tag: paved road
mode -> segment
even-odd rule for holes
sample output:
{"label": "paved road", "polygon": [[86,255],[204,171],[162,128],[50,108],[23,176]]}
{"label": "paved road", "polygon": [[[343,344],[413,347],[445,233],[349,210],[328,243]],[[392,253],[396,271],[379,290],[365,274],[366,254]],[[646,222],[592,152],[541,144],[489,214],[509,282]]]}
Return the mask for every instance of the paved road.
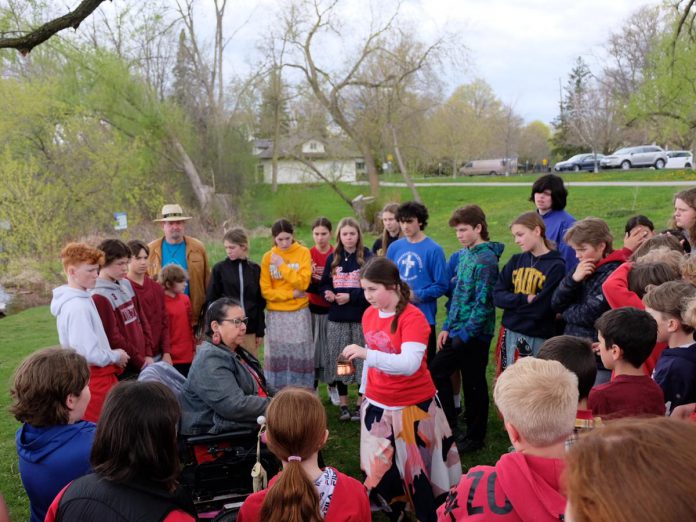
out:
{"label": "paved road", "polygon": [[[566,186],[579,187],[585,186],[588,187],[671,187],[669,186],[679,187],[683,186],[696,187],[696,180],[690,180],[688,181],[600,181],[596,182],[592,181],[566,181]],[[427,183],[417,182],[413,184],[417,187],[526,187],[531,187],[533,182],[440,182]],[[380,186],[385,187],[407,187],[406,183],[402,182],[380,182]],[[362,181],[352,183],[355,185],[367,186],[369,182]]]}

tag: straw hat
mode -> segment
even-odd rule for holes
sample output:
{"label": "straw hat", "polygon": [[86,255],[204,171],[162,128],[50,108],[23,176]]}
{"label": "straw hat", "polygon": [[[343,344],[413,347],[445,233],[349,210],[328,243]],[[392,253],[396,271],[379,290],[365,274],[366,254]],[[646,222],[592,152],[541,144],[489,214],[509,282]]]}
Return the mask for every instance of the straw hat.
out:
{"label": "straw hat", "polygon": [[162,217],[153,221],[156,222],[161,222],[182,221],[189,220],[193,218],[184,215],[183,211],[180,205],[176,204],[167,204],[162,207],[162,212],[161,210]]}

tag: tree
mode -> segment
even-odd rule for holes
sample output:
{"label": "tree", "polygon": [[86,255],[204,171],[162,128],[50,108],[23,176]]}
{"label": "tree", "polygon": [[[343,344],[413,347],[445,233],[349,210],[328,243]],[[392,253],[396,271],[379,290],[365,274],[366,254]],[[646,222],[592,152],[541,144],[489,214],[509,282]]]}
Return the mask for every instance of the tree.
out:
{"label": "tree", "polygon": [[[374,17],[365,24],[370,30],[362,37],[355,53],[345,55],[342,66],[336,67],[335,63],[321,64],[318,60],[320,47],[332,36],[339,38],[345,33],[337,22],[336,15],[338,0],[326,2],[319,0],[296,0],[283,11],[285,34],[289,36],[290,48],[287,66],[299,71],[316,97],[329,113],[333,120],[354,143],[363,155],[373,197],[379,194],[379,181],[374,152],[358,130],[357,122],[346,102],[364,89],[372,89],[380,87],[396,87],[418,72],[443,49],[444,40],[440,39],[423,47],[421,52],[408,56],[406,61],[400,60],[390,45],[399,39],[391,39],[398,26],[397,18],[399,6],[383,21]],[[377,57],[392,65],[384,76],[370,76],[365,74],[366,65]]]}
{"label": "tree", "polygon": [[630,125],[648,125],[651,139],[682,148],[691,148],[696,140],[696,92],[693,87],[696,83],[696,41],[693,34],[693,2],[678,2],[677,7],[681,9],[673,13],[673,18],[667,20],[669,30],[662,33],[653,51],[649,56],[648,64],[645,69],[643,82],[631,98],[627,110]]}
{"label": "tree", "polygon": [[544,159],[548,159],[550,154],[549,141],[551,133],[549,127],[544,123],[536,119],[523,127],[520,133],[518,148],[518,157],[520,162],[528,162],[534,165],[540,165]]}
{"label": "tree", "polygon": [[445,103],[432,112],[428,125],[430,139],[429,146],[438,161],[445,159],[450,163],[453,177],[457,174],[462,161],[493,157],[509,156],[514,149],[515,127],[521,123],[510,107],[506,107],[496,96],[492,88],[483,79],[476,79],[470,83],[457,87]]}
{"label": "tree", "polygon": [[62,16],[55,18],[32,30],[24,31],[18,31],[18,36],[7,36],[4,33],[0,38],[0,48],[10,48],[15,49],[23,55],[25,55],[32,51],[36,46],[40,45],[61,31],[68,28],[78,29],[81,23],[95,11],[104,0],[83,0],[74,10]]}
{"label": "tree", "polygon": [[570,122],[571,116],[573,109],[572,105],[575,98],[585,89],[585,85],[591,76],[591,72],[588,66],[582,58],[578,57],[573,68],[569,74],[566,84],[563,90],[563,97],[559,103],[559,116],[552,123],[554,131],[551,141],[553,153],[558,157],[568,157],[582,152],[582,147],[574,137]]}
{"label": "tree", "polygon": [[598,172],[599,168],[597,154],[614,149],[620,129],[616,123],[619,118],[617,104],[608,88],[595,80],[586,82],[579,88],[569,94],[569,102],[566,115],[569,132],[570,143],[588,148],[595,156],[594,172]]}

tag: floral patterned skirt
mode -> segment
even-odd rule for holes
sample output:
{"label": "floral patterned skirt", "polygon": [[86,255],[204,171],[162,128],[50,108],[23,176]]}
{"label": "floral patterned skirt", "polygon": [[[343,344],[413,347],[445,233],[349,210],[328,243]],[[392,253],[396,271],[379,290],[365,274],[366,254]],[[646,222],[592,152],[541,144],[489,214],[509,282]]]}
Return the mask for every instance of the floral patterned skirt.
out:
{"label": "floral patterned skirt", "polygon": [[436,509],[444,500],[450,488],[459,482],[462,472],[459,456],[453,437],[444,413],[436,399],[432,398],[424,402],[397,410],[386,410],[364,400],[361,409],[361,429],[360,452],[361,467],[367,477],[365,481],[372,505],[391,514],[394,519],[400,512],[408,508],[415,513],[417,521],[428,522],[437,520]]}

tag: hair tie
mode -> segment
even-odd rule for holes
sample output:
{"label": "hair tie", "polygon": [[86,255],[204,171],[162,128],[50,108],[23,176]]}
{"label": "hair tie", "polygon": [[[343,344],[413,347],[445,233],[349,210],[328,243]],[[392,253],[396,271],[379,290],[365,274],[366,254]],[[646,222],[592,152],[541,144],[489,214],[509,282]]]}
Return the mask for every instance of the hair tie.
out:
{"label": "hair tie", "polygon": [[299,456],[292,455],[294,456],[289,456],[287,460],[289,461],[287,462],[294,462],[292,461],[301,462],[302,460],[303,459]]}

